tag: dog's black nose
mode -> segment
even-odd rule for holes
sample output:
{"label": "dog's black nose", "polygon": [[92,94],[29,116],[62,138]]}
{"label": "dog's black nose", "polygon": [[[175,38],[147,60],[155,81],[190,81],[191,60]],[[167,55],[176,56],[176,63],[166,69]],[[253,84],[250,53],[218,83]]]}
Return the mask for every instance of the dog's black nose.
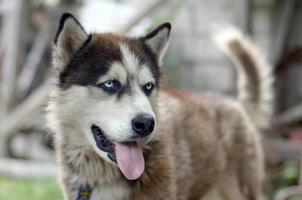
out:
{"label": "dog's black nose", "polygon": [[153,132],[155,124],[154,118],[151,115],[147,114],[139,114],[131,121],[132,127],[136,134],[138,134],[140,136],[146,136]]}

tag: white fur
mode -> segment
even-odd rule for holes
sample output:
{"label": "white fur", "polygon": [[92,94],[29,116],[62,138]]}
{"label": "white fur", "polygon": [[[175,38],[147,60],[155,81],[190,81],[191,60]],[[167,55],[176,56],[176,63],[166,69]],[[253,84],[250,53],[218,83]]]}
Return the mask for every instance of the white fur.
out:
{"label": "white fur", "polygon": [[142,66],[139,72],[138,73],[138,82],[140,85],[144,85],[148,83],[149,82],[153,83],[154,85],[155,83],[155,79],[152,74],[150,70],[147,66]]}
{"label": "white fur", "polygon": [[125,85],[127,80],[127,72],[124,67],[123,67],[121,63],[117,62],[113,62],[115,63],[111,64],[109,72],[105,75],[101,77],[100,78],[98,82],[98,83],[102,83],[108,80],[112,80],[115,79],[119,80],[122,84],[123,85]]}
{"label": "white fur", "polygon": [[139,60],[137,56],[135,56],[125,44],[120,44],[120,48],[123,56],[123,65],[126,69],[129,74],[129,75],[133,75],[137,73],[137,71],[139,64]]}

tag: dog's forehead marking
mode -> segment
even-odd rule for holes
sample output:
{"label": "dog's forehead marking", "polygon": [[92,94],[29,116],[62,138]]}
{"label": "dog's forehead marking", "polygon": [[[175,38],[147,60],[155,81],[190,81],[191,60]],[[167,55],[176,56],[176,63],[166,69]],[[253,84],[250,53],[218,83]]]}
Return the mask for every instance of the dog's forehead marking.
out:
{"label": "dog's forehead marking", "polygon": [[120,46],[120,48],[122,55],[123,64],[125,68],[130,76],[134,76],[137,72],[139,65],[139,60],[138,56],[135,55],[125,43],[121,43]]}
{"label": "dog's forehead marking", "polygon": [[141,63],[139,58],[140,57],[136,55],[127,44],[122,43],[121,45],[120,43],[121,55],[122,53],[123,66],[127,71],[128,75],[131,77],[137,77],[139,84],[145,84],[150,81],[154,83],[155,81],[155,79],[149,68],[146,63]]}

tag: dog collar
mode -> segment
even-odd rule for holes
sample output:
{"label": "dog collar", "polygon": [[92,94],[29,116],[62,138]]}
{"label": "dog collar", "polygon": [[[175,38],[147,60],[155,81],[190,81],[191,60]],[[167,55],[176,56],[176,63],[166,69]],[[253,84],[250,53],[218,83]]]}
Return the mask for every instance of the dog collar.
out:
{"label": "dog collar", "polygon": [[92,189],[89,185],[81,185],[78,191],[78,195],[76,200],[89,200],[91,195]]}

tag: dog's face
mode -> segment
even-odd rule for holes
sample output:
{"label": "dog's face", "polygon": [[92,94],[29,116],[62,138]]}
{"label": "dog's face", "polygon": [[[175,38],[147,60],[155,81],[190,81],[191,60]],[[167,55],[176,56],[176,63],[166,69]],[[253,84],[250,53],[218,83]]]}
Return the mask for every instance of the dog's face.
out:
{"label": "dog's face", "polygon": [[[75,135],[73,140],[92,146],[99,156],[110,162],[116,163],[127,178],[134,179],[141,175],[144,166],[141,149],[136,143],[143,142],[148,142],[156,131],[156,97],[160,79],[160,63],[167,46],[171,24],[165,23],[144,37],[134,38],[108,33],[89,35],[71,14],[63,14],[55,41],[54,56],[54,66],[57,72],[58,80],[57,118],[61,126],[70,128],[81,134]],[[136,161],[137,164],[130,164]]]}

